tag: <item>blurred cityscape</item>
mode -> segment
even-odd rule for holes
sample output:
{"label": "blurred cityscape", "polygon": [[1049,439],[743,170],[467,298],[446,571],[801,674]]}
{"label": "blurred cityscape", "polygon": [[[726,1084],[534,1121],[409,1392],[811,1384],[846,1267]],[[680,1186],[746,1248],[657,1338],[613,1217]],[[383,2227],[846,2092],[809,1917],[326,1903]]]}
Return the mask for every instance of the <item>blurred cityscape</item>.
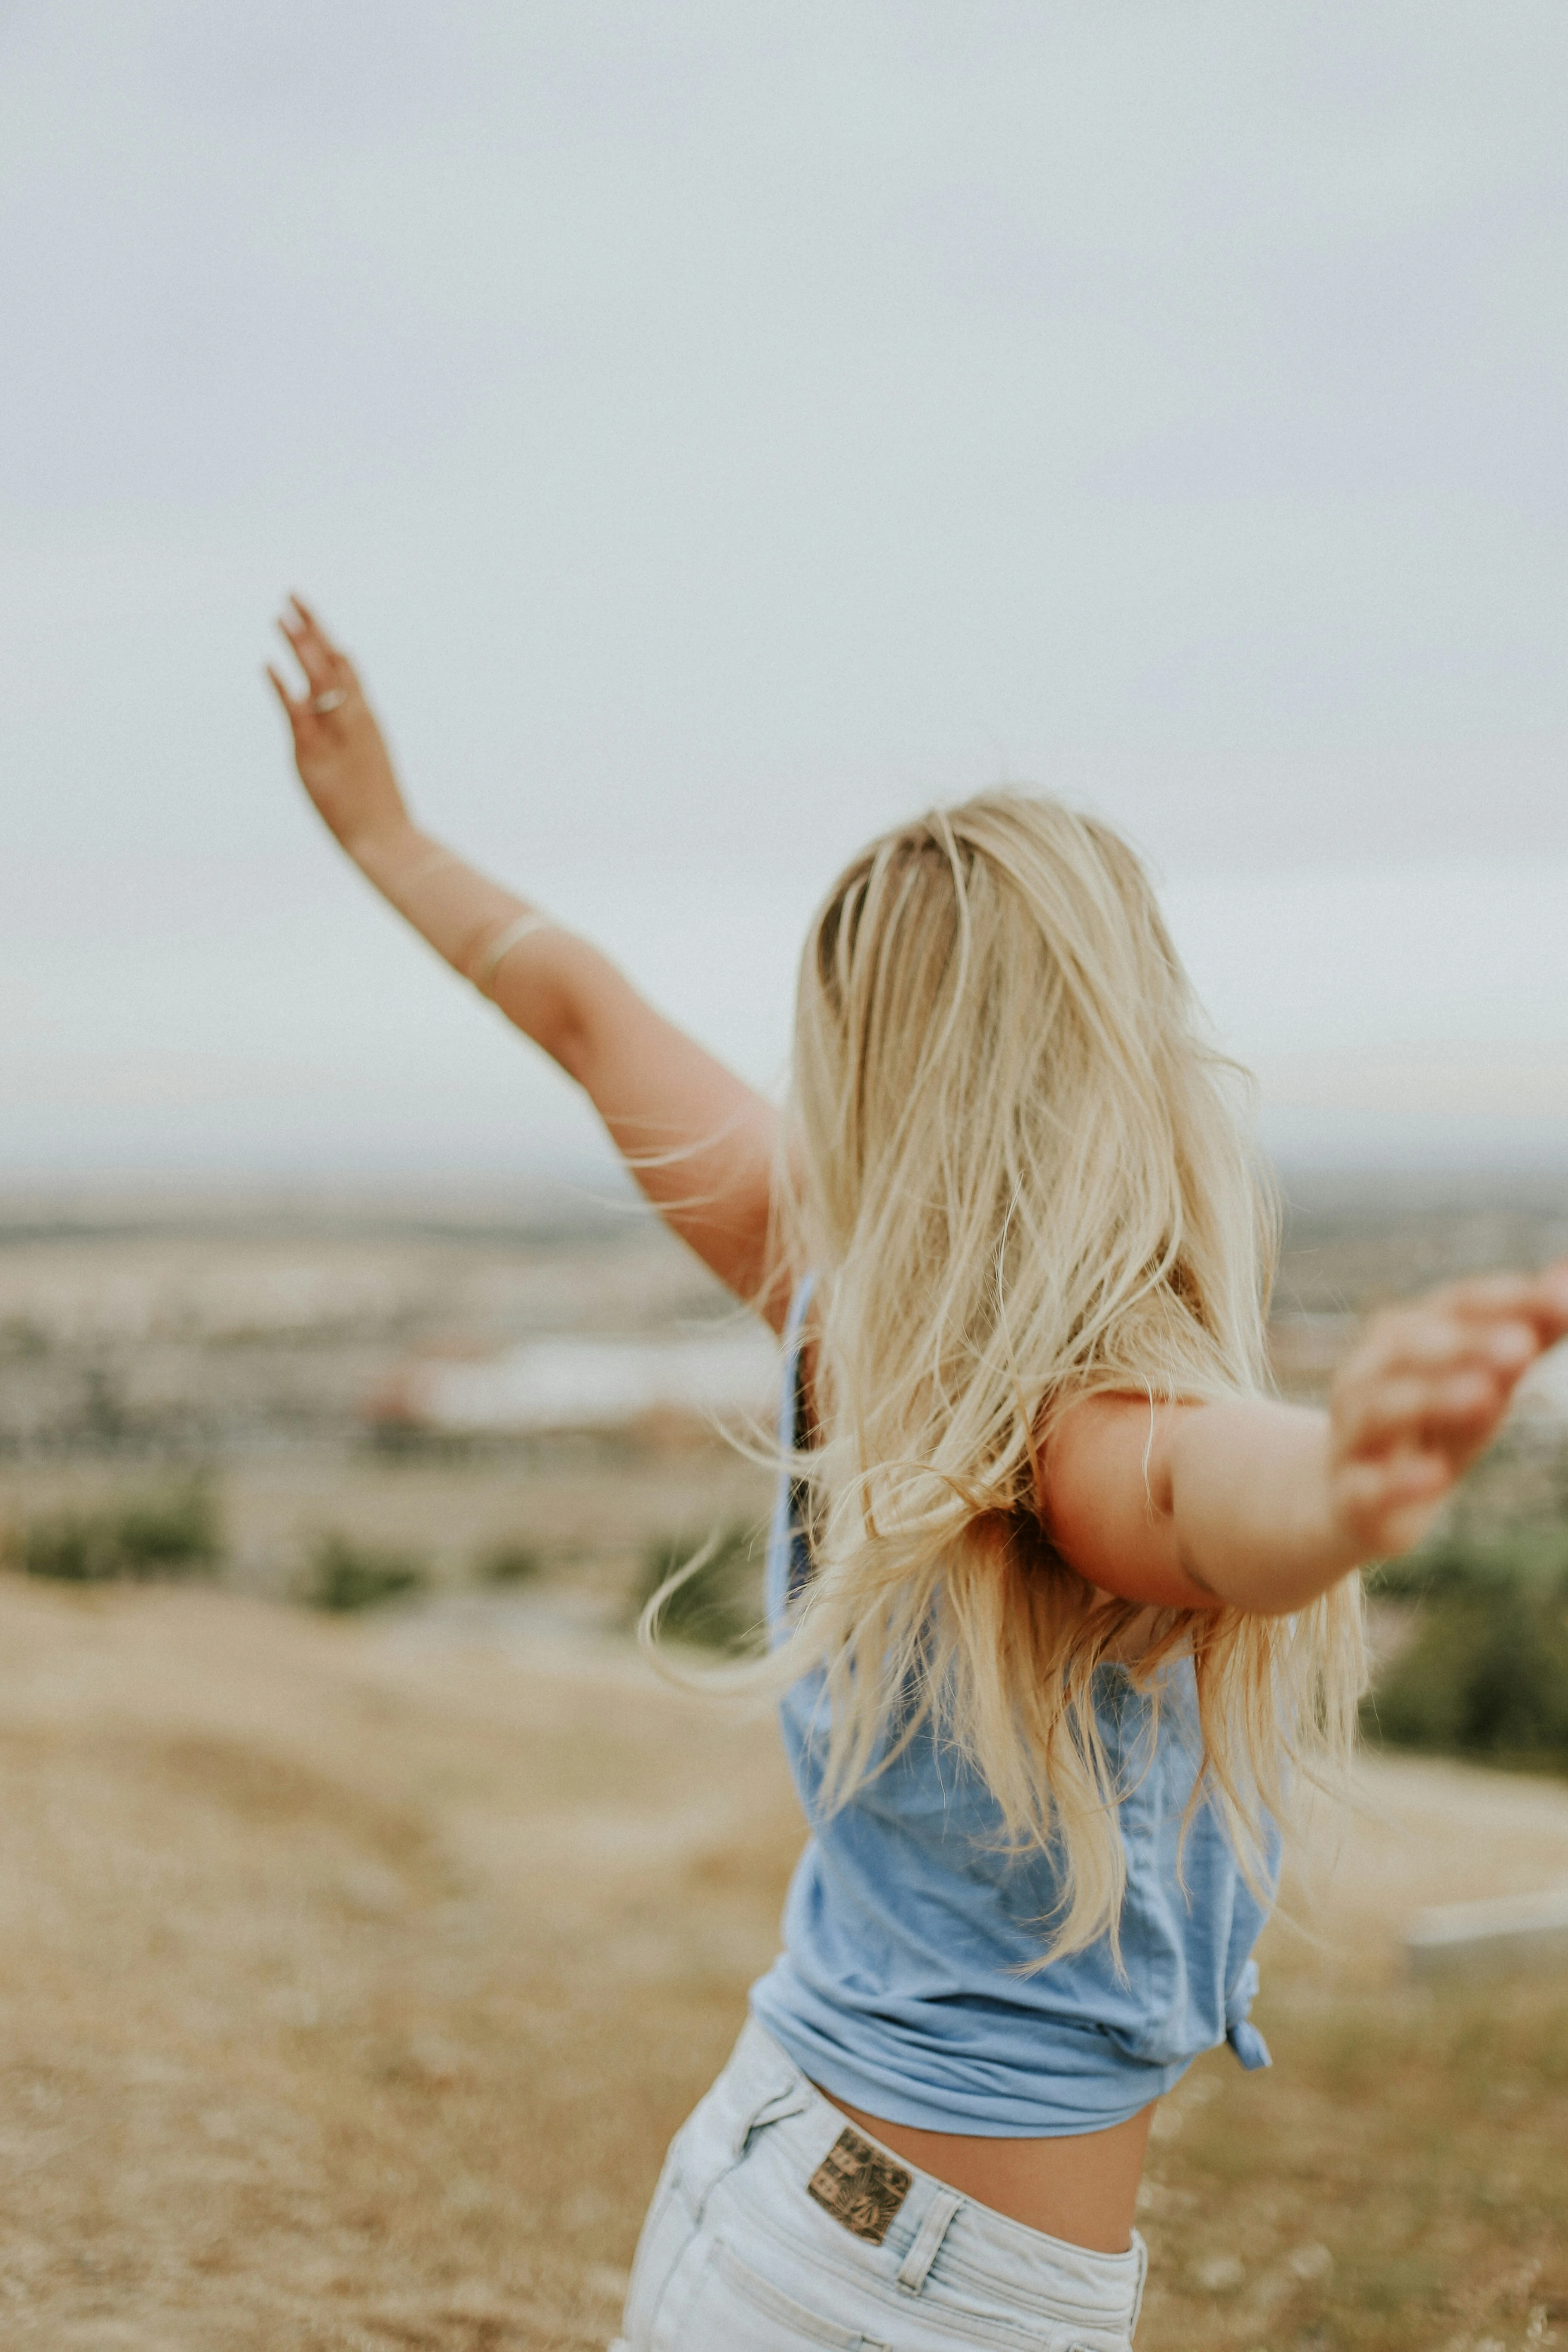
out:
{"label": "blurred cityscape", "polygon": [[[399,1550],[437,1597],[496,1582],[495,1562],[529,1560],[533,1586],[613,1622],[649,1547],[706,1534],[712,1519],[763,1516],[767,1475],[722,1439],[770,1415],[777,1355],[770,1339],[653,1219],[632,1204],[564,1191],[507,1198],[453,1191],[422,1196],[15,1199],[0,1205],[0,1516],[15,1556],[29,1523],[203,1487],[213,1531],[205,1565],[244,1591],[281,1596],[298,1591],[322,1540]],[[1286,1394],[1320,1397],[1360,1317],[1371,1307],[1460,1273],[1538,1265],[1568,1251],[1568,1201],[1548,1181],[1310,1178],[1290,1181],[1272,1329],[1276,1373]],[[1462,1512],[1498,1519],[1568,1508],[1568,1384],[1555,1358],[1534,1377],[1503,1441],[1467,1491]]]}

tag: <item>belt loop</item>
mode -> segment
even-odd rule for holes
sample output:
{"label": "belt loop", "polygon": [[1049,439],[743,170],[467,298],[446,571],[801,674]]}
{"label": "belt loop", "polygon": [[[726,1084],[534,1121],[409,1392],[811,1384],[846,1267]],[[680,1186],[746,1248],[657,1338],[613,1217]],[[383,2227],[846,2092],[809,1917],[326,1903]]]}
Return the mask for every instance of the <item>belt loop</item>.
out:
{"label": "belt loop", "polygon": [[1141,2315],[1149,2262],[1148,2248],[1141,2233],[1135,2228],[1131,2233],[1131,2245],[1138,2257],[1135,2287],[1131,2313],[1128,2327],[1129,2340],[1135,2335]]}
{"label": "belt loop", "polygon": [[778,2055],[762,2081],[750,2081],[733,2058],[678,2137],[678,2182],[694,2223],[701,2222],[710,2195],[721,2180],[743,2161],[756,2131],[807,2108],[810,2094],[803,2077]]}
{"label": "belt loop", "polygon": [[912,2242],[896,2274],[898,2284],[913,2293],[921,2292],[950,2227],[965,2200],[949,2189],[937,2187]]}
{"label": "belt loop", "polygon": [[753,2135],[767,2126],[805,2111],[810,2101],[805,2084],[797,2081],[772,2093],[759,2102],[742,2120],[732,2137],[731,2151],[737,2163],[747,2154]]}

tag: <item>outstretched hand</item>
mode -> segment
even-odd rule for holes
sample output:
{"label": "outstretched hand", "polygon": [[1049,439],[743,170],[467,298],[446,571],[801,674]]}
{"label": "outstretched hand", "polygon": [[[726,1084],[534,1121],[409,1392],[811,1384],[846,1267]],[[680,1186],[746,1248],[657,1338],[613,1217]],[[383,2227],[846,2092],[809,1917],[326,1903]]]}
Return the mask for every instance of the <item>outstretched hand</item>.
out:
{"label": "outstretched hand", "polygon": [[1542,1352],[1568,1333],[1568,1260],[1537,1276],[1500,1276],[1457,1283],[1373,1318],[1335,1381],[1331,1402],[1330,1497],[1336,1526],[1363,1559],[1389,1558],[1409,1549],[1426,1533],[1449,1491],[1494,1437],[1522,1375]]}
{"label": "outstretched hand", "polygon": [[351,851],[408,823],[407,813],[380,727],[367,704],[352,663],[333,644],[309,607],[296,595],[277,624],[305,673],[307,692],[295,696],[270,664],[266,670],[291,726],[295,762],[309,796],[337,840]]}

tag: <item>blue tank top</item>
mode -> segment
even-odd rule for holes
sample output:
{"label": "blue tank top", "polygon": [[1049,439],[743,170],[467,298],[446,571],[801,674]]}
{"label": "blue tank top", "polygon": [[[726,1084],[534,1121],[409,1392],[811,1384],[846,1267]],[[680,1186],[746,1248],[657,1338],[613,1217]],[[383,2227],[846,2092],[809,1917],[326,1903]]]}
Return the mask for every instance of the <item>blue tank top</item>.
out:
{"label": "blue tank top", "polygon": [[[1007,1856],[997,1850],[1000,1813],[984,1782],[940,1745],[929,1725],[836,1813],[821,1808],[821,1676],[806,1676],[786,1694],[780,1711],[788,1759],[811,1832],[788,1890],[782,1956],[751,1990],[752,2013],[809,2077],[845,2103],[905,2126],[994,2137],[1071,2136],[1126,2121],[1173,2084],[1198,2054],[1226,2039],[1245,2067],[1268,2065],[1268,2051],[1247,2016],[1258,1978],[1251,1952],[1267,1914],[1247,1887],[1221,1821],[1206,1804],[1194,1810],[1178,1866],[1178,1848],[1196,1772],[1191,1668],[1168,1670],[1158,1717],[1120,1668],[1105,1667],[1096,1695],[1097,1717],[1120,1786],[1127,1875],[1118,1971],[1109,1938],[1031,1973],[1061,1890],[1049,1852]],[[808,1565],[788,1475],[782,1480],[767,1555],[765,1606],[774,1638]],[[786,1334],[781,1443],[794,1443],[803,1287]]]}

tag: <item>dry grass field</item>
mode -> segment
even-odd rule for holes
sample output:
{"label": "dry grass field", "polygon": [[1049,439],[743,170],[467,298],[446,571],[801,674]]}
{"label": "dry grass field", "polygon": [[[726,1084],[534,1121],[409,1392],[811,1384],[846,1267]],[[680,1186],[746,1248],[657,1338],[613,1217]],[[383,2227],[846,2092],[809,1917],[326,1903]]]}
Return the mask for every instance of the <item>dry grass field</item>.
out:
{"label": "dry grass field", "polygon": [[[436,1610],[342,1624],[222,1591],[121,1588],[77,1592],[0,1579],[0,2340],[17,2352],[429,2347],[465,2352],[602,2345],[611,2333],[639,2217],[665,2139],[717,2066],[742,2017],[747,1980],[767,1962],[799,1830],[772,1730],[660,1685],[626,1645],[600,1637]],[[1568,2315],[1568,1984],[1552,1978],[1437,1991],[1402,1979],[1396,1939],[1415,1903],[1568,1881],[1568,1790],[1434,1764],[1369,1764],[1357,1813],[1318,1839],[1290,1926],[1269,1932],[1259,2013],[1278,2063],[1247,2077],[1222,2053],[1203,2063],[1160,2117],[1144,2206],[1156,2266],[1140,2350],[1469,2352],[1550,2343]]]}
{"label": "dry grass field", "polygon": [[[57,1511],[107,1510],[199,1471],[222,1518],[222,1558],[212,1585],[65,1585],[0,1573],[0,2344],[6,2352],[373,2352],[603,2346],[612,2331],[641,2211],[668,2136],[720,2064],[774,1945],[782,1893],[801,1833],[770,1723],[735,1717],[658,1683],[626,1639],[626,1603],[652,1546],[762,1515],[766,1475],[721,1448],[627,1436],[385,1450],[365,1431],[363,1398],[410,1350],[485,1351],[542,1333],[666,1331],[712,1318],[719,1301],[675,1245],[624,1222],[547,1230],[480,1215],[65,1215],[45,1207],[0,1214],[0,1536]],[[1438,1990],[1405,1981],[1398,1937],[1419,1904],[1568,1884],[1568,1786],[1441,1764],[1369,1759],[1355,1815],[1320,1830],[1263,1951],[1271,2074],[1205,2059],[1160,2116],[1142,2216],[1156,2258],[1139,2352],[1510,2352],[1568,2338],[1568,1981],[1548,1976]],[[1413,1216],[1329,1194],[1297,1213],[1282,1288],[1281,1372],[1297,1393],[1315,1392],[1361,1306],[1461,1266],[1545,1256],[1564,1243],[1554,1199],[1481,1218],[1465,1200]],[[429,1591],[417,1605],[337,1621],[285,1604],[317,1539],[328,1532],[418,1556]],[[1478,1511],[1558,1510],[1568,1486],[1562,1433],[1524,1433],[1474,1485]],[[517,1587],[486,1586],[484,1559],[504,1544],[526,1546],[537,1572]]]}

